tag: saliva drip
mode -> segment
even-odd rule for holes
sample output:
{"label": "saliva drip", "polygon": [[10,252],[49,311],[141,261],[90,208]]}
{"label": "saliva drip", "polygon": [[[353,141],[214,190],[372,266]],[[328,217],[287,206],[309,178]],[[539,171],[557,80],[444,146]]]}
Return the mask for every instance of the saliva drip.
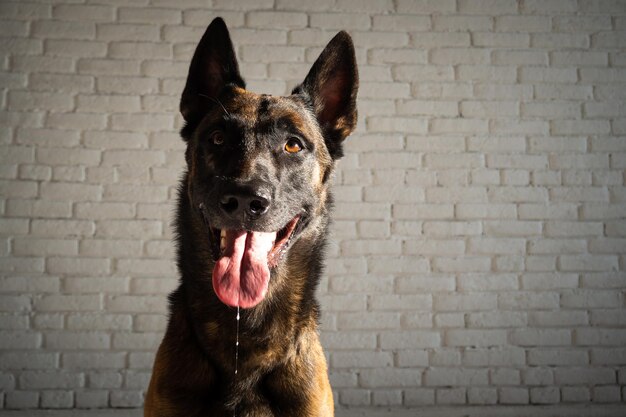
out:
{"label": "saliva drip", "polygon": [[236,324],[236,332],[235,353],[235,368],[234,372],[236,376],[238,373],[238,367],[239,335],[240,313],[240,308],[238,305],[237,309]]}
{"label": "saliva drip", "polygon": [[[237,377],[238,373],[238,367],[239,345],[239,339],[240,317],[240,308],[241,307],[237,306],[236,325],[236,330],[235,353],[235,363],[234,370],[235,378]],[[237,409],[235,405],[235,407],[233,417],[237,417]]]}

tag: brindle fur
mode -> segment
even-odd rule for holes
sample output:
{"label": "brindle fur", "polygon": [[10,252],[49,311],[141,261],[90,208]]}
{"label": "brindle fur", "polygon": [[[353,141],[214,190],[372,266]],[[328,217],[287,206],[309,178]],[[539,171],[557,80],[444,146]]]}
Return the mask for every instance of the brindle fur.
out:
{"label": "brindle fur", "polygon": [[[180,287],[170,295],[170,315],[165,337],[157,353],[144,411],[145,417],[239,416],[244,417],[288,416],[333,416],[333,402],[326,364],[317,332],[319,312],[314,293],[322,271],[322,262],[332,200],[329,190],[329,178],[336,160],[342,156],[341,142],[355,127],[358,80],[353,46],[349,36],[342,31],[331,41],[300,86],[288,98],[259,95],[246,91],[224,21],[217,17],[209,26],[194,55],[181,101],[181,111],[187,123],[181,133],[187,144],[186,158],[187,170],[180,184],[176,220],[178,268],[181,274]],[[244,181],[271,182],[274,198],[269,215],[261,219],[244,221],[236,227],[249,230],[277,230],[300,210],[304,213],[301,228],[272,272],[267,296],[255,307],[241,311],[238,374],[234,373],[236,326],[236,310],[221,303],[213,290],[211,276],[215,260],[200,204],[207,206],[208,222],[233,226],[221,217],[215,203],[223,187]],[[296,156],[275,151],[295,131],[308,142],[308,148]],[[208,139],[216,127],[226,135],[227,146],[214,147]]]}

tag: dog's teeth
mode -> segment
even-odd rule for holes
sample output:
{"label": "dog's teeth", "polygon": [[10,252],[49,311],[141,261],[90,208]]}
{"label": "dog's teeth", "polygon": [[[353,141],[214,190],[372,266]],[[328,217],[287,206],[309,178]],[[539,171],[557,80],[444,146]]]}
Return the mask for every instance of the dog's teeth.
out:
{"label": "dog's teeth", "polygon": [[226,234],[225,230],[221,230],[220,237],[220,250],[223,251],[226,245]]}

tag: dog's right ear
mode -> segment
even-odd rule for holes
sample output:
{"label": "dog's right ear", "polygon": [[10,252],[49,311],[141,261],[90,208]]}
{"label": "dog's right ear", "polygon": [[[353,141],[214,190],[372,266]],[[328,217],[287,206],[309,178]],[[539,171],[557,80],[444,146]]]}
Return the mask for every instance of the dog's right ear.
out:
{"label": "dog's right ear", "polygon": [[211,22],[199,43],[192,59],[189,70],[187,81],[181,97],[180,108],[181,114],[188,123],[197,120],[213,105],[220,92],[226,85],[233,84],[245,89],[245,83],[240,74],[233,46],[226,24],[222,18],[218,17]]}

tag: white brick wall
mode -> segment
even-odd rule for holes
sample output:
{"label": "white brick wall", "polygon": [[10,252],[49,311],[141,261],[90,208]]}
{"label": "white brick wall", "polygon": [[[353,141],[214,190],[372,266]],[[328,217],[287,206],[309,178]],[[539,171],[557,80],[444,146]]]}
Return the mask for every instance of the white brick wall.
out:
{"label": "white brick wall", "polygon": [[207,23],[220,14],[229,24],[244,73],[252,90],[282,94],[302,79],[323,45],[341,28],[354,36],[361,76],[359,129],[347,142],[347,154],[336,175],[336,219],[325,278],[319,290],[323,308],[322,336],[339,405],[386,406],[589,403],[626,402],[626,104],[626,2],[615,0],[463,0],[187,1],[141,0],[130,2],[102,0],[29,2],[3,0],[0,4],[0,324],[0,408],[139,407],[165,323],[166,297],[178,280],[172,258],[171,214],[177,179],[183,166],[183,145],[175,133],[182,125],[176,110],[191,54]]}

